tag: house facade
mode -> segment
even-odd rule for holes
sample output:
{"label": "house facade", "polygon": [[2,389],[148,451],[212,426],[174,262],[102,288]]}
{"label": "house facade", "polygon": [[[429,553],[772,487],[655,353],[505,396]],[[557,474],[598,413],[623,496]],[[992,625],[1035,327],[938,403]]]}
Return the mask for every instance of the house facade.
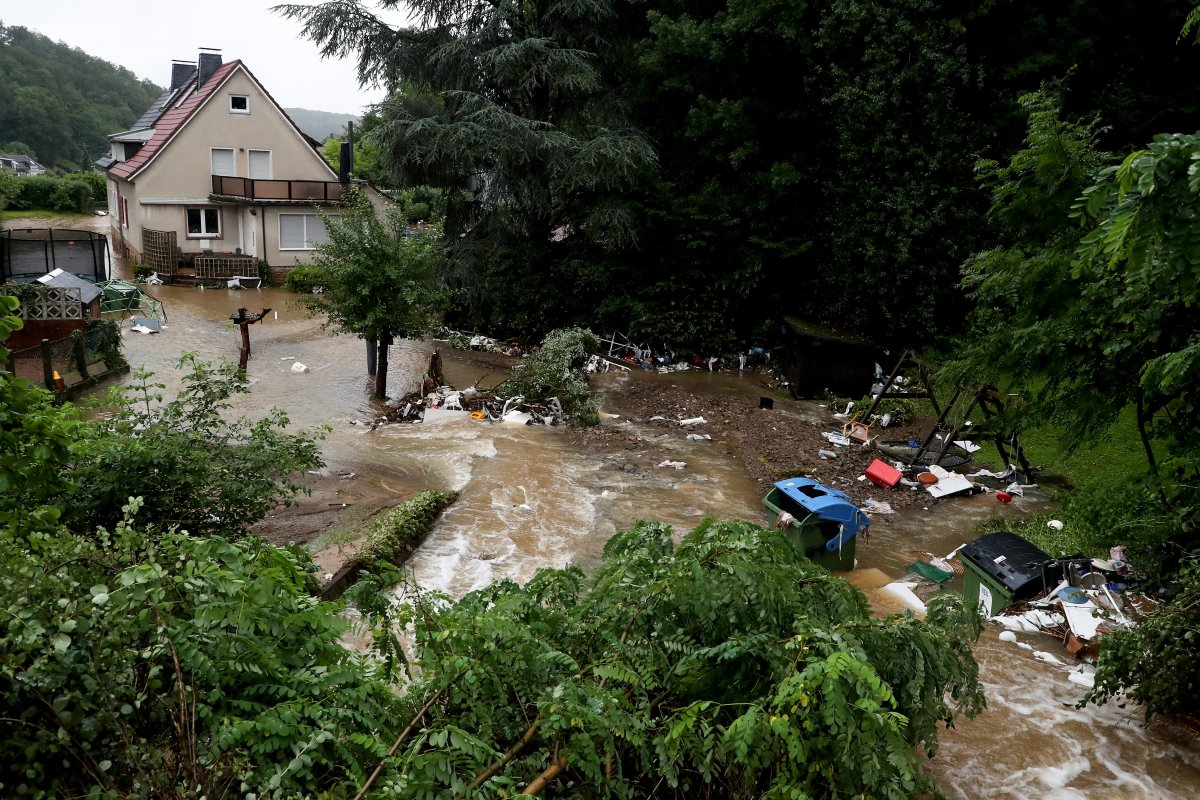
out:
{"label": "house facade", "polygon": [[[197,63],[173,62],[171,86],[130,130],[110,136],[111,154],[96,163],[107,175],[109,209],[115,247],[126,257],[155,266],[165,276],[188,274],[189,266],[222,257],[228,263],[266,261],[280,278],[290,267],[310,262],[316,245],[326,239],[318,208],[334,215],[349,184],[341,180],[319,152],[319,143],[304,134],[239,59],[225,64],[218,52],[201,51]],[[368,188],[376,203],[383,198]]]}

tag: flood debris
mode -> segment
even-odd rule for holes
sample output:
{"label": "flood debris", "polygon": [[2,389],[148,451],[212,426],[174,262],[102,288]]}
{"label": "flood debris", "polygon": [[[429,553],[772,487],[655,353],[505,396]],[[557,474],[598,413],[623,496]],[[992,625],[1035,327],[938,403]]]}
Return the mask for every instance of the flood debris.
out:
{"label": "flood debris", "polygon": [[[1096,660],[1105,634],[1120,628],[1137,625],[1158,603],[1139,589],[1141,582],[1124,558],[1124,547],[1114,547],[1109,553],[1123,558],[1095,559],[1084,556],[1052,558],[1016,534],[999,531],[979,538],[962,549],[965,569],[964,596],[969,604],[976,604],[989,620],[1014,633],[1041,633],[1058,641],[1069,656],[1091,664]],[[1056,656],[1034,652],[1034,657],[1049,664],[1064,664]],[[1085,685],[1091,674],[1083,670],[1071,681]]]}

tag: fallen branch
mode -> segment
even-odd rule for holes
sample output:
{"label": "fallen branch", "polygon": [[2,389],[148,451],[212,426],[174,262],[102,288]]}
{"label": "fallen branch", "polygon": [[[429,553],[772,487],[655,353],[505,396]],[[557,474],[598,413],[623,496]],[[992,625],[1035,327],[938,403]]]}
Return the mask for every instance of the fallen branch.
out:
{"label": "fallen branch", "polygon": [[525,796],[538,796],[546,789],[548,785],[556,779],[566,767],[568,763],[568,757],[564,755],[558,757],[520,793]]}
{"label": "fallen branch", "polygon": [[375,769],[355,796],[353,800],[361,800],[381,773],[388,759],[394,756],[401,744],[411,733],[430,708],[437,702],[446,691],[446,687],[442,687],[429,699],[398,737],[390,749],[386,757],[382,759]]}
{"label": "fallen branch", "polygon": [[492,777],[511,761],[534,737],[540,721],[540,711],[521,739],[508,750],[500,759],[474,778],[467,789],[471,791],[476,789]]}

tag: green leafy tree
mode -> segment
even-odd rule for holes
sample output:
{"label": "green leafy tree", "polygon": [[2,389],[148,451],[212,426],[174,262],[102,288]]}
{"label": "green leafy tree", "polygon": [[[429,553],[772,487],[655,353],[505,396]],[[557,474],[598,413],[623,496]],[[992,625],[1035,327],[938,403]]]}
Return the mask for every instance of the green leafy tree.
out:
{"label": "green leafy tree", "polygon": [[386,399],[388,348],[395,338],[420,338],[440,327],[446,299],[442,284],[444,257],[439,245],[440,230],[435,227],[418,232],[408,230],[404,209],[390,203],[380,213],[363,191],[352,192],[344,212],[338,217],[325,217],[328,242],[319,245],[313,264],[323,271],[321,293],[302,296],[302,303],[312,312],[327,315],[327,326],[336,331],[352,333],[379,345],[374,393],[377,398]]}
{"label": "green leafy tree", "polygon": [[135,372],[136,382],[111,394],[112,413],[80,430],[70,458],[69,484],[59,497],[63,525],[84,534],[98,525],[111,528],[124,517],[122,510],[130,496],[143,496],[143,515],[161,530],[176,526],[196,535],[216,534],[230,538],[244,536],[250,527],[279,503],[289,503],[303,489],[296,476],[321,463],[318,442],[321,432],[287,433],[288,416],[276,408],[254,421],[228,419],[229,397],[249,391],[231,362],[212,366],[187,353],[178,365],[186,371],[178,397],[163,403],[162,384],[153,384],[151,372]]}
{"label": "green leafy tree", "polygon": [[[51,393],[7,371],[0,370],[0,525],[15,531],[44,531],[56,527],[60,511],[56,501],[66,491],[69,484],[62,472],[62,465],[69,461],[73,440],[81,429],[74,408],[56,406]],[[23,325],[22,321],[13,315],[20,303],[18,297],[0,294],[0,343]],[[0,345],[0,362],[7,363],[8,350]]]}
{"label": "green leafy tree", "polygon": [[7,209],[20,194],[21,190],[21,178],[9,171],[4,169],[0,169],[0,211]]}
{"label": "green leafy tree", "polygon": [[1200,637],[1200,565],[1192,558],[1181,569],[1169,601],[1155,610],[1137,626],[1126,627],[1104,634],[1095,687],[1086,698],[1087,702],[1101,703],[1127,697],[1140,704],[1147,720],[1157,717],[1195,719],[1200,712],[1200,699],[1194,689],[1200,680],[1200,665],[1195,657],[1197,642]]}
{"label": "green leafy tree", "polygon": [[451,797],[478,790],[490,795],[553,793],[555,797],[838,797],[909,798],[933,787],[917,750],[936,751],[937,725],[984,707],[970,646],[980,629],[979,619],[952,594],[935,600],[925,621],[907,615],[873,619],[862,593],[803,558],[781,535],[743,522],[704,523],[674,544],[669,526],[646,522],[611,539],[594,579],[575,567],[543,570],[523,587],[506,580],[452,602],[411,591],[398,621],[413,626],[412,680],[406,700],[421,725],[410,737],[401,737],[383,788],[395,797]]}
{"label": "green leafy tree", "polygon": [[[325,56],[355,56],[362,80],[384,83],[392,94],[377,110],[381,120],[366,136],[379,147],[381,165],[404,186],[434,185],[447,193],[446,229],[451,238],[462,310],[476,326],[540,334],[581,309],[560,287],[596,281],[575,251],[582,241],[610,244],[628,241],[635,225],[623,193],[637,174],[653,166],[655,159],[650,143],[630,122],[613,65],[623,53],[623,6],[610,0],[531,0],[519,4],[422,0],[408,5],[418,22],[414,28],[394,30],[356,5],[350,14],[345,3],[277,7],[284,15],[304,22],[304,34],[319,44]],[[383,8],[396,8],[398,0],[385,0]]]}
{"label": "green leafy tree", "polygon": [[[308,797],[362,783],[382,754],[380,740],[391,740],[401,708],[385,673],[341,642],[349,626],[338,604],[322,603],[312,595],[311,559],[301,551],[278,548],[254,538],[237,542],[141,527],[126,521],[83,537],[62,530],[36,537],[19,536],[11,526],[0,530],[0,555],[6,567],[0,597],[7,618],[0,640],[0,672],[7,688],[0,702],[0,792],[9,797],[245,797]],[[141,503],[133,499],[125,510],[134,515]]]}

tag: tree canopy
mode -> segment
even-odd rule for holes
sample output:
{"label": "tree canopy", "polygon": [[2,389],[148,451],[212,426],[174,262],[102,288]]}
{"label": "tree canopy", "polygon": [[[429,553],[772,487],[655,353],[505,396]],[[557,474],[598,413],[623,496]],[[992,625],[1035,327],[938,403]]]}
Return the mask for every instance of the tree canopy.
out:
{"label": "tree canopy", "polygon": [[327,315],[327,326],[337,331],[352,333],[378,345],[380,360],[376,370],[375,396],[386,398],[387,351],[394,338],[420,338],[438,329],[447,299],[444,288],[444,261],[440,241],[440,228],[434,224],[421,230],[409,229],[405,208],[390,203],[379,211],[364,191],[354,190],[341,214],[323,216],[328,240],[318,245],[314,264],[320,271],[321,292],[302,296],[302,302],[311,312]]}
{"label": "tree canopy", "polygon": [[412,626],[415,639],[407,668],[413,680],[406,701],[422,721],[420,730],[399,742],[386,790],[397,797],[451,797],[478,790],[489,796],[552,791],[556,797],[911,797],[933,787],[918,751],[936,752],[938,725],[983,709],[982,693],[968,645],[980,632],[980,619],[951,594],[934,601],[925,620],[906,615],[873,619],[859,590],[808,561],[778,533],[744,523],[705,522],[674,544],[669,526],[644,522],[610,540],[594,577],[574,567],[542,570],[524,587],[505,580],[450,603],[411,586],[397,622]]}

